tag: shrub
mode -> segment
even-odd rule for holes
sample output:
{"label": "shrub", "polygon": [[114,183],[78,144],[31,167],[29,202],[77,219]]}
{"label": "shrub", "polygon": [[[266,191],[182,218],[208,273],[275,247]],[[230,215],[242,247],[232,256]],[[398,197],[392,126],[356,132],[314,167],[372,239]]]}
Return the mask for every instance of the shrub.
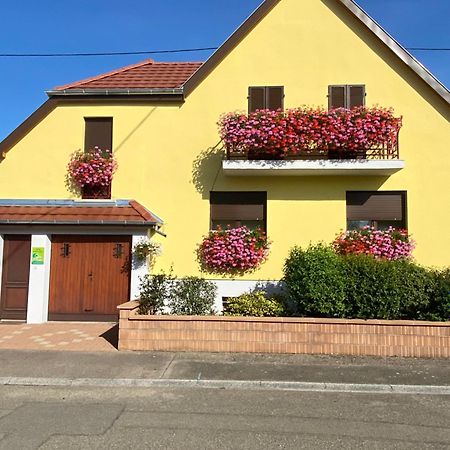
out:
{"label": "shrub", "polygon": [[161,313],[172,294],[174,279],[171,274],[160,273],[155,275],[147,275],[140,277],[139,294],[140,292],[139,307],[139,314],[149,315],[153,315]]}
{"label": "shrub", "polygon": [[419,319],[427,309],[432,291],[433,283],[430,271],[411,262],[403,260],[379,260],[367,255],[351,255],[341,258],[346,277],[346,300],[348,304],[349,317],[387,319]]}
{"label": "shrub", "polygon": [[243,316],[266,317],[272,317],[283,316],[285,311],[283,303],[279,298],[273,296],[267,297],[265,293],[261,291],[249,292],[238,297],[232,297],[228,299],[224,313],[227,316]]}
{"label": "shrub", "polygon": [[421,318],[427,320],[439,320],[446,321],[450,320],[450,267],[442,270],[436,270],[432,271],[433,282],[434,282],[432,295],[428,306],[428,310],[424,312]]}
{"label": "shrub", "polygon": [[213,315],[214,311],[213,307],[217,290],[215,284],[202,278],[194,277],[187,277],[175,281],[168,304],[172,314],[181,315]]}
{"label": "shrub", "polygon": [[284,278],[290,299],[296,308],[295,314],[303,316],[379,319],[413,319],[448,320],[450,316],[450,269],[439,271],[425,268],[405,259],[392,260],[380,259],[364,254],[343,256],[336,254],[330,247],[320,244],[306,249],[294,248],[286,261],[284,269]]}
{"label": "shrub", "polygon": [[340,234],[333,243],[333,247],[337,253],[342,255],[357,254],[362,254],[371,255],[377,258],[383,258],[391,260],[410,258],[415,245],[406,230],[397,229],[390,227],[386,230],[376,230],[373,227],[367,226],[360,229],[347,231]]}
{"label": "shrub", "polygon": [[215,231],[211,231],[203,240],[198,249],[198,258],[203,270],[213,273],[227,274],[240,273],[251,271],[257,268],[267,258],[269,247],[266,235],[261,229],[251,230],[245,226],[235,228],[229,228],[224,230],[219,227]]}
{"label": "shrub", "polygon": [[292,249],[284,266],[284,279],[290,298],[296,309],[295,314],[302,316],[331,317],[345,317],[349,308],[346,300],[345,275],[342,264],[342,258],[333,251],[331,247],[321,244],[317,244],[305,250],[298,247]]}

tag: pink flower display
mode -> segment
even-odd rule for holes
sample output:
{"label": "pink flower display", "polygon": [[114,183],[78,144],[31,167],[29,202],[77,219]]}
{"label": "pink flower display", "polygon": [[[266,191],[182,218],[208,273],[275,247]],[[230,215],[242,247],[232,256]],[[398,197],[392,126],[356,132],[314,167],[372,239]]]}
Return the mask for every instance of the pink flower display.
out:
{"label": "pink flower display", "polygon": [[69,177],[74,184],[81,188],[88,186],[108,186],[111,184],[113,175],[117,168],[117,163],[114,158],[111,150],[101,150],[98,146],[93,149],[85,152],[78,150],[72,154],[68,166],[68,173]]}
{"label": "pink flower display", "polygon": [[360,150],[383,148],[392,148],[396,145],[399,131],[402,125],[402,119],[394,117],[392,109],[377,107],[368,108],[364,107],[357,107],[350,110],[342,108],[328,111],[320,108],[303,107],[284,111],[280,110],[259,110],[251,114],[231,113],[222,116],[218,123],[221,137],[228,151],[253,155],[262,154],[280,157],[318,151],[326,152],[330,150],[353,152]]}
{"label": "pink flower display", "polygon": [[333,246],[336,252],[341,255],[356,254],[362,254],[371,255],[376,258],[392,260],[403,259],[410,259],[415,245],[414,241],[409,236],[407,231],[390,227],[386,230],[375,230],[373,227],[367,226],[359,230],[353,230],[341,233],[333,242]]}
{"label": "pink flower display", "polygon": [[269,249],[269,244],[266,235],[261,229],[251,230],[245,226],[242,227],[222,229],[218,226],[217,230],[212,231],[205,237],[199,247],[198,252],[199,261],[204,270],[213,273],[231,274],[236,273],[242,273],[254,270],[262,264],[267,258]]}

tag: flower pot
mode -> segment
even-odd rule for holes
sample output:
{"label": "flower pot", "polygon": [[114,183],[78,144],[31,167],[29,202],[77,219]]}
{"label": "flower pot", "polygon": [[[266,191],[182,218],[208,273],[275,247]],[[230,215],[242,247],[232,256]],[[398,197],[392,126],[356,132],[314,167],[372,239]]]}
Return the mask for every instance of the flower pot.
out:
{"label": "flower pot", "polygon": [[111,199],[111,185],[101,186],[103,185],[86,185],[81,188],[82,194],[82,199]]}

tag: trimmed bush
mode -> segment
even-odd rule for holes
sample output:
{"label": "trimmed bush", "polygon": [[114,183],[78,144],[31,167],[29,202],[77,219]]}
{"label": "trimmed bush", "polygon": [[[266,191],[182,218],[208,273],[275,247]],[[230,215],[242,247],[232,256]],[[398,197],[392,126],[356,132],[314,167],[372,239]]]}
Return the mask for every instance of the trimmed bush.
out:
{"label": "trimmed bush", "polygon": [[261,291],[256,291],[244,294],[243,294],[238,297],[232,297],[228,299],[224,313],[225,316],[242,316],[265,317],[272,317],[283,316],[285,312],[284,306],[282,300],[273,296],[267,297],[265,293]]}
{"label": "trimmed bush", "polygon": [[304,250],[297,247],[291,251],[284,268],[284,278],[290,302],[296,306],[295,315],[314,317],[325,317],[391,319],[450,320],[450,269],[439,271],[426,268],[407,260],[395,260],[377,259],[369,255],[338,255],[329,247],[319,243]]}
{"label": "trimmed bush", "polygon": [[331,247],[321,244],[317,244],[304,250],[298,247],[292,249],[284,266],[284,279],[295,310],[293,314],[303,316],[328,317],[345,317],[348,312],[348,304],[346,300],[346,292],[345,273],[343,269],[341,257],[334,252]]}
{"label": "trimmed bush", "polygon": [[217,289],[215,284],[202,278],[194,277],[187,277],[175,281],[168,304],[172,314],[179,315],[211,315],[215,314],[213,307]]}

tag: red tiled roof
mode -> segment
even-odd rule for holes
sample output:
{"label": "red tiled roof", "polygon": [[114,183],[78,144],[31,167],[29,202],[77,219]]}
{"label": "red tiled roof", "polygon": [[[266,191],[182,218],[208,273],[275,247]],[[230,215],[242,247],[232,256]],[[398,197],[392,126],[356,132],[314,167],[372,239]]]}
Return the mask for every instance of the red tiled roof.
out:
{"label": "red tiled roof", "polygon": [[26,201],[22,201],[15,205],[12,200],[10,204],[6,204],[0,203],[0,224],[18,224],[22,223],[33,224],[51,224],[55,225],[62,224],[84,225],[88,224],[93,225],[153,225],[162,224],[161,220],[136,201],[132,200],[130,201],[111,201],[97,202],[75,201],[52,201],[47,202],[31,201],[27,205]]}
{"label": "red tiled roof", "polygon": [[196,72],[203,63],[199,62],[158,62],[151,59],[90,78],[62,86],[55,87],[54,90],[87,89],[138,89],[179,88]]}

